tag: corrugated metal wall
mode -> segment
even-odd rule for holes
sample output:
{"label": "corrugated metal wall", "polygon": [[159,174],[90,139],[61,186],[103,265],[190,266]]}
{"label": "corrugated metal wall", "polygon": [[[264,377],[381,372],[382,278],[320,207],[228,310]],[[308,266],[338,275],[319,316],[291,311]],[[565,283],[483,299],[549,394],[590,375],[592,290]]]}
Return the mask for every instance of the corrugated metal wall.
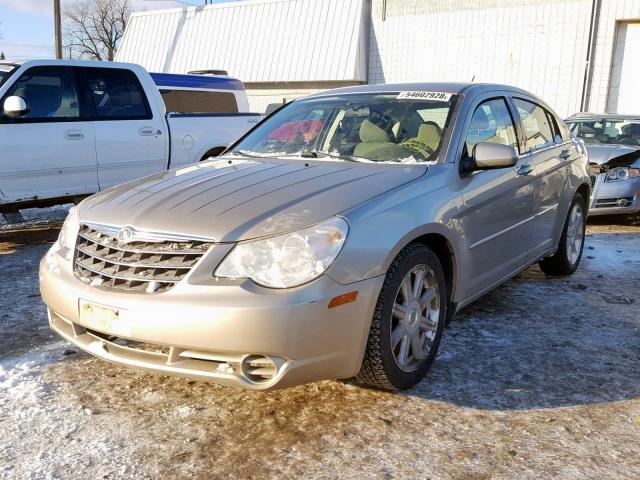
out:
{"label": "corrugated metal wall", "polygon": [[[118,60],[137,62],[152,71],[180,72],[204,68],[223,68],[248,83],[273,84],[273,88],[256,89],[251,107],[262,109],[268,103],[283,97],[290,99],[310,91],[323,82],[344,82],[469,81],[505,83],[521,87],[540,95],[564,117],[581,108],[593,0],[385,0],[252,0],[214,6],[134,14],[118,54]],[[608,105],[616,105],[610,85],[617,25],[624,21],[640,21],[640,0],[601,0],[586,101],[590,111],[604,111]]]}
{"label": "corrugated metal wall", "polygon": [[193,8],[136,13],[131,18],[117,56],[117,60],[138,63],[150,71],[183,73],[191,70],[216,68],[228,70],[229,74],[247,82],[367,81],[368,25],[367,0],[259,0]]}
{"label": "corrugated metal wall", "polygon": [[386,17],[383,21],[383,0],[374,0],[372,10],[370,83],[404,81],[466,81],[506,83],[529,90],[545,99],[562,115],[573,113],[580,108],[586,54],[588,41],[591,0],[538,0],[523,2],[508,0],[499,1],[435,0],[428,2],[409,0],[387,0]]}
{"label": "corrugated metal wall", "polygon": [[[591,0],[432,0],[372,0],[372,17],[369,83],[416,81],[470,81],[506,83],[529,90],[545,99],[562,116],[573,114],[581,109],[592,6]],[[589,111],[604,111],[607,105],[617,24],[623,21],[640,21],[640,0],[601,0],[596,32],[594,52],[586,105]]]}

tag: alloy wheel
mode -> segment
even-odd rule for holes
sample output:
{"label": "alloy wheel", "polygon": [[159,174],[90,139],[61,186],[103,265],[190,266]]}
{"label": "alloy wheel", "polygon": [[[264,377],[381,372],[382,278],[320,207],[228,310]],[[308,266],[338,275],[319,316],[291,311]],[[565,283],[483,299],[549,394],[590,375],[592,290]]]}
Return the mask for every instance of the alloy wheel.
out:
{"label": "alloy wheel", "polygon": [[432,268],[426,265],[415,265],[405,276],[397,292],[393,306],[390,338],[393,357],[398,367],[405,372],[412,372],[419,368],[429,354],[437,332],[440,314],[440,297],[438,281]]}
{"label": "alloy wheel", "polygon": [[568,224],[566,238],[566,246],[567,258],[572,266],[577,262],[581,252],[582,245],[584,238],[584,227],[585,223],[583,206],[579,203],[575,203],[571,211]]}

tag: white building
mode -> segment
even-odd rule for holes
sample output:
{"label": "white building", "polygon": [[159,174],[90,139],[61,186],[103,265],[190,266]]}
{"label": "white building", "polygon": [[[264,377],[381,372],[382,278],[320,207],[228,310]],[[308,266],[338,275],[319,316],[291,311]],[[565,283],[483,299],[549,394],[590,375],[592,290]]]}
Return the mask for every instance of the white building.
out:
{"label": "white building", "polygon": [[140,63],[150,71],[182,73],[201,69],[223,69],[245,82],[253,110],[264,111],[268,104],[279,103],[322,89],[361,83],[420,81],[466,81],[507,83],[527,89],[541,96],[563,116],[582,110],[640,113],[640,91],[636,86],[640,73],[640,0],[429,0],[248,0],[209,6],[136,13],[132,17],[118,53],[118,60]]}

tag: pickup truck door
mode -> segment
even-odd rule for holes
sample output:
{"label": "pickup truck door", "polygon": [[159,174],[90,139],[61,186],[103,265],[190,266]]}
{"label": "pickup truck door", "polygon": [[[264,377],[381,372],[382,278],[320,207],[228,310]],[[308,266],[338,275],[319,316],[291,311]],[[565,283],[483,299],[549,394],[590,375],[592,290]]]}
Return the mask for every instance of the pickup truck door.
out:
{"label": "pickup truck door", "polygon": [[[476,171],[461,178],[462,194],[465,209],[460,218],[466,242],[468,256],[465,267],[466,288],[463,294],[466,298],[477,296],[527,264],[533,213],[534,177],[530,175],[532,171],[524,159],[520,159],[517,166],[492,170]],[[466,128],[463,156],[471,154],[475,145],[480,142],[490,142],[511,145],[519,151],[514,112],[503,95],[481,100],[472,112],[470,122]]]}
{"label": "pickup truck door", "polygon": [[6,203],[89,194],[98,191],[95,147],[93,125],[86,117],[77,80],[77,69],[73,67],[49,66],[35,66],[22,73],[9,88],[0,101],[1,106],[6,98],[13,95],[22,97],[30,110],[21,117],[12,119],[5,116],[0,117],[0,187],[2,202]]}
{"label": "pickup truck door", "polygon": [[534,220],[531,235],[531,244],[530,259],[535,260],[546,252],[555,247],[564,224],[565,213],[560,207],[561,201],[567,185],[569,160],[576,157],[577,153],[571,141],[564,141],[552,113],[531,99],[514,97],[513,101],[518,113],[524,142],[528,153],[524,157],[534,170],[532,174],[535,178],[534,205]]}
{"label": "pickup truck door", "polygon": [[84,76],[83,82],[90,98],[95,116],[95,131],[99,187],[101,189],[167,169],[166,122],[163,114],[153,112],[141,83],[133,71],[122,68],[91,68],[83,68]]}

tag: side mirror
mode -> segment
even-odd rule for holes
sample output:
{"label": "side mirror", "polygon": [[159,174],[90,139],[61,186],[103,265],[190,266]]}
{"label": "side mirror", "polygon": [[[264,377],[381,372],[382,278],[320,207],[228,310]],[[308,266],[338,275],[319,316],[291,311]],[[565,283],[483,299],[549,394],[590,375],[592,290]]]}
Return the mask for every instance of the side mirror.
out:
{"label": "side mirror", "polygon": [[465,159],[462,164],[462,173],[470,173],[476,170],[484,170],[506,168],[515,166],[518,161],[518,153],[513,146],[487,142],[481,142],[474,146],[472,157]]}
{"label": "side mirror", "polygon": [[22,97],[16,96],[10,96],[5,99],[3,107],[4,115],[11,118],[20,117],[27,114],[30,110],[27,105],[25,101]]}

